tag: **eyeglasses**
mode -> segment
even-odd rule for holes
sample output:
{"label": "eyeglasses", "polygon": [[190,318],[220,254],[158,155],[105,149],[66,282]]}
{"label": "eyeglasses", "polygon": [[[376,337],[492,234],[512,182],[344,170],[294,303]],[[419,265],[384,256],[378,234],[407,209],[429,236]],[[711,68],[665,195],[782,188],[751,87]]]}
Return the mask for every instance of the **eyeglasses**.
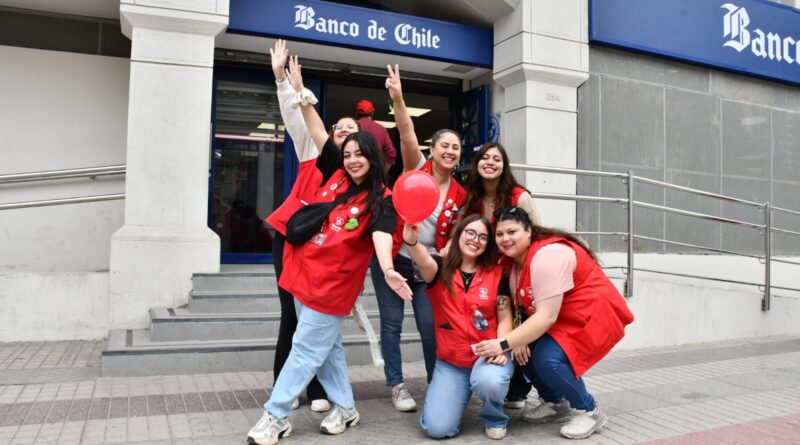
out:
{"label": "eyeglasses", "polygon": [[474,240],[478,239],[479,243],[484,244],[488,243],[489,237],[485,234],[479,234],[475,231],[471,229],[465,229],[464,232],[465,238],[468,240]]}
{"label": "eyeglasses", "polygon": [[354,131],[352,132],[358,131],[358,127],[357,126],[352,124],[345,125],[337,124],[333,124],[331,128],[335,131],[339,131],[343,130]]}

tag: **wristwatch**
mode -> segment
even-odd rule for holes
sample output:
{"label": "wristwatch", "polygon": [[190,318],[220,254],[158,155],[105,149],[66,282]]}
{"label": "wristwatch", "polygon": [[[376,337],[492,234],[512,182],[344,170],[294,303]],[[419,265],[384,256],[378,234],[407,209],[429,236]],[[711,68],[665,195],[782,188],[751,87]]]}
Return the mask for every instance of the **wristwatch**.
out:
{"label": "wristwatch", "polygon": [[510,350],[512,348],[510,348],[507,340],[503,338],[500,338],[499,341],[500,346],[504,353]]}

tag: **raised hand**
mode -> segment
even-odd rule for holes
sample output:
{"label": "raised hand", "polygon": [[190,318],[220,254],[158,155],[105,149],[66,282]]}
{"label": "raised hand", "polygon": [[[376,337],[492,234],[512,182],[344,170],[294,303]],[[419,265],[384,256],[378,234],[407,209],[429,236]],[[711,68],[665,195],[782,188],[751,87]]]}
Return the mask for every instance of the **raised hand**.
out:
{"label": "raised hand", "polygon": [[406,243],[411,245],[416,244],[419,234],[419,224],[410,225],[412,224],[405,224],[403,230],[403,239]]}
{"label": "raised hand", "polygon": [[298,56],[294,55],[289,57],[289,64],[288,77],[290,84],[296,92],[301,92],[304,88],[301,70],[302,67],[299,63]]}
{"label": "raised hand", "polygon": [[274,48],[270,48],[271,63],[272,69],[276,79],[277,80],[283,79],[286,75],[285,65],[288,57],[288,49],[284,40],[278,39],[275,43]]}
{"label": "raised hand", "polygon": [[387,65],[388,76],[385,83],[386,87],[389,91],[390,96],[392,100],[398,100],[402,99],[402,90],[401,86],[399,66],[395,64],[393,69],[391,65]]}

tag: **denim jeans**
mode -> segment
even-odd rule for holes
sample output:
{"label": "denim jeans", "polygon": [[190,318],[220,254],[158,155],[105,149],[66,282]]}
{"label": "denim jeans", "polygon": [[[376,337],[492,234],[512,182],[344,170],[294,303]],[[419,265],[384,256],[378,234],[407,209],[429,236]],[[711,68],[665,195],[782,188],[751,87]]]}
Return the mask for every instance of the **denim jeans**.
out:
{"label": "denim jeans", "polygon": [[[386,380],[386,384],[392,386],[403,382],[402,361],[400,342],[405,306],[405,301],[398,296],[386,283],[377,259],[374,255],[371,262],[371,275],[376,294],[379,307],[379,312],[381,339],[381,350],[385,364],[384,369]],[[436,360],[436,343],[432,310],[426,291],[426,284],[420,280],[415,280],[410,286],[413,293],[412,305],[417,329],[420,333],[427,374],[427,382],[431,381]],[[402,267],[411,268],[411,260],[399,255],[395,259],[395,267],[398,271]]]}
{"label": "denim jeans", "polygon": [[531,352],[531,358],[526,365],[520,367],[521,371],[530,379],[542,399],[548,402],[557,403],[564,399],[568,400],[572,408],[590,411],[594,409],[596,405],[595,401],[586,389],[582,378],[577,378],[563,350],[550,335],[546,334],[529,345]]}
{"label": "denim jeans", "polygon": [[460,421],[473,391],[484,403],[478,412],[479,417],[487,427],[496,428],[506,427],[508,417],[503,410],[503,403],[514,367],[510,360],[503,366],[486,363],[483,358],[478,358],[471,368],[460,368],[437,358],[433,378],[428,387],[423,412],[420,421],[421,427],[429,437],[438,439],[452,437],[458,434]]}
{"label": "denim jeans", "polygon": [[344,317],[317,312],[295,300],[295,307],[298,318],[298,324],[293,338],[291,351],[280,375],[275,383],[271,396],[264,406],[265,410],[278,418],[285,418],[290,416],[292,403],[308,385],[315,373],[326,392],[330,401],[346,409],[354,407],[353,393],[349,381],[345,353],[342,342],[341,328]]}
{"label": "denim jeans", "polygon": [[[278,378],[291,350],[292,341],[298,322],[294,302],[294,297],[287,291],[278,286],[278,291],[281,309],[281,316],[277,341],[275,351],[273,369],[274,381],[277,381]],[[282,260],[285,242],[285,237],[281,233],[276,231],[273,243],[273,256],[276,275],[276,281],[279,281],[281,276],[283,267]],[[327,395],[315,375],[306,389],[306,393],[309,400],[327,399]]]}

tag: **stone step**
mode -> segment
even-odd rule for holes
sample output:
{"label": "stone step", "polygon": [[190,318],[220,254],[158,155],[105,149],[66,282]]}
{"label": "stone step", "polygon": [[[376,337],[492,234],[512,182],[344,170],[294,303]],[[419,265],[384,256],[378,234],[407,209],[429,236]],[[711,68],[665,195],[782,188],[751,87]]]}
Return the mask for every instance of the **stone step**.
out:
{"label": "stone step", "polygon": [[[262,272],[231,272],[209,273],[197,273],[193,274],[193,290],[202,293],[225,292],[248,292],[252,291],[261,292],[277,292],[277,283],[274,270],[266,270]],[[370,291],[373,289],[372,282],[369,272],[368,272],[365,279],[365,288]]]}
{"label": "stone step", "polygon": [[[173,341],[155,342],[150,339],[150,330],[113,330],[109,332],[106,350],[102,354],[102,376],[107,377],[119,377],[253,371],[266,371],[272,369],[274,358],[275,338],[229,340],[183,341]],[[364,365],[372,363],[369,342],[364,334],[342,336],[348,365]],[[401,337],[401,350],[404,361],[418,361],[424,359],[418,333],[404,333]]]}
{"label": "stone step", "polygon": [[[280,312],[212,313],[194,313],[184,308],[171,308],[157,307],[150,310],[151,323],[150,336],[152,342],[192,340],[213,340],[263,338],[277,338],[280,324]],[[413,333],[417,332],[413,311],[409,306],[405,313],[403,325],[403,333]],[[342,330],[342,335],[358,335],[364,333],[353,319],[350,315],[343,325]],[[377,310],[365,310],[376,335],[380,335],[379,315]]]}
{"label": "stone step", "polygon": [[[188,308],[191,312],[199,314],[204,313],[247,313],[280,312],[280,302],[277,290],[269,291],[221,291],[199,292],[193,290],[190,294]],[[378,305],[374,291],[370,289],[364,291],[358,300],[366,310],[377,310]]]}

